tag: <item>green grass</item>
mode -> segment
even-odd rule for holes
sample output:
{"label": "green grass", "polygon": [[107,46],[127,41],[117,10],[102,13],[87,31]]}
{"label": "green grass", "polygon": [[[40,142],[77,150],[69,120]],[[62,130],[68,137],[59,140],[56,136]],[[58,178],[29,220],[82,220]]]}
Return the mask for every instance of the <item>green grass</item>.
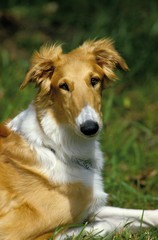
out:
{"label": "green grass", "polygon": [[[158,103],[157,98],[158,94],[157,73],[158,59],[157,42],[158,32],[157,9],[157,1],[120,1],[116,0],[108,1],[76,1],[74,5],[72,0],[64,1],[60,0],[52,4],[48,1],[34,1],[30,6],[30,1],[11,0],[0,3],[4,18],[0,23],[0,38],[1,42],[0,49],[0,66],[1,70],[0,79],[0,121],[13,116],[28,106],[36,91],[32,85],[21,91],[18,90],[29,66],[29,60],[32,52],[44,43],[53,41],[66,42],[64,46],[65,50],[69,50],[88,38],[111,36],[115,41],[118,49],[127,61],[130,67],[130,71],[125,74],[120,74],[121,81],[118,81],[112,88],[106,89],[103,95],[103,113],[104,127],[101,136],[101,144],[102,148],[105,153],[105,166],[103,170],[105,189],[109,194],[109,204],[122,207],[152,209],[157,208],[158,204],[158,196],[157,192],[158,186],[158,119],[157,115],[158,111]],[[158,229],[142,230],[135,234],[131,234],[127,228],[124,232],[115,234],[114,236],[104,238],[88,236],[86,239],[106,239],[121,240],[125,239],[144,240],[158,240]],[[81,239],[80,235],[75,239]]]}
{"label": "green grass", "polygon": [[[126,229],[122,232],[118,233],[115,234],[110,236],[110,235],[105,237],[101,237],[96,235],[97,236],[92,236],[91,234],[84,237],[84,238],[80,235],[76,237],[68,238],[66,239],[69,240],[83,240],[81,239],[88,240],[157,240],[158,238],[158,230],[153,228],[154,229],[148,230],[141,230],[134,234],[130,232],[130,231]],[[51,240],[53,239],[48,239]]]}

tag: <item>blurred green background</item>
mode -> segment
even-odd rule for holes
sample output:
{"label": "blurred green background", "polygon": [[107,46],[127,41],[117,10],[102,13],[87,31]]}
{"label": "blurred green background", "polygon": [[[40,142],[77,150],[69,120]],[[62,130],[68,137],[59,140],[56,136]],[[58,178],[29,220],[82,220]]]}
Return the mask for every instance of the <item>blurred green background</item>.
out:
{"label": "blurred green background", "polygon": [[[1,1],[0,6],[0,64],[1,68],[0,75],[0,118],[3,119],[8,116],[12,110],[16,112],[15,108],[21,105],[22,98],[20,94],[20,101],[15,99],[18,86],[23,79],[28,68],[29,60],[33,51],[38,49],[42,44],[56,41],[65,43],[64,47],[66,51],[71,49],[81,44],[84,40],[103,37],[110,37],[115,41],[116,47],[126,60],[129,66],[130,70],[127,75],[123,75],[124,81],[122,88],[130,89],[134,87],[142,87],[151,90],[145,98],[151,97],[154,103],[152,109],[158,109],[156,102],[157,94],[157,85],[158,47],[158,4],[157,0],[148,1],[126,0],[95,0],[91,1],[79,0],[57,0],[59,1],[41,0],[8,0],[6,1]],[[130,105],[131,101],[130,96],[129,99],[125,99],[125,105]],[[132,100],[136,101],[137,96],[132,96]]]}
{"label": "blurred green background", "polygon": [[[30,86],[22,91],[17,90],[23,80],[29,65],[30,58],[33,51],[38,49],[42,44],[54,42],[63,42],[65,51],[67,51],[81,44],[84,40],[105,37],[110,37],[115,41],[115,45],[117,49],[126,60],[130,68],[129,72],[119,74],[121,80],[116,83],[113,87],[106,90],[103,97],[104,127],[101,137],[102,147],[106,154],[106,173],[105,178],[106,190],[110,193],[109,202],[118,206],[152,208],[158,207],[158,99],[158,82],[157,78],[158,60],[158,0],[146,0],[142,1],[134,0],[61,0],[55,1],[43,0],[8,0],[0,2],[0,121],[13,116],[25,108],[32,99],[35,92],[34,87]],[[158,236],[154,231],[154,236]],[[141,239],[136,237],[131,239]]]}

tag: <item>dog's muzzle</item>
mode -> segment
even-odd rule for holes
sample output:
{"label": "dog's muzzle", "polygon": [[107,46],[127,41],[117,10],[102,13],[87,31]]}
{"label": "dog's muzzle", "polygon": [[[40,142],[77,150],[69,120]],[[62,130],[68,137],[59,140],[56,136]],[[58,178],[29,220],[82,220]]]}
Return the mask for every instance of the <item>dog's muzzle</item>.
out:
{"label": "dog's muzzle", "polygon": [[87,136],[91,136],[95,135],[98,131],[99,130],[99,126],[97,122],[90,120],[88,120],[86,121],[80,125],[80,130],[83,134]]}

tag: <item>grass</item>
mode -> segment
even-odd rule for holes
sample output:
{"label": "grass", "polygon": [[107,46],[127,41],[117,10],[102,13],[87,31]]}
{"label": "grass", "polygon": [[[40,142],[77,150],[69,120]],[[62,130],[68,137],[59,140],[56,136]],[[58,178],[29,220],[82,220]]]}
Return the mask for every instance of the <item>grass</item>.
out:
{"label": "grass", "polygon": [[[23,80],[29,65],[29,60],[32,52],[45,42],[50,42],[56,40],[69,43],[65,46],[65,51],[75,47],[87,38],[110,36],[116,41],[117,47],[126,59],[130,67],[130,72],[120,75],[121,81],[118,81],[113,87],[106,89],[103,95],[103,113],[104,127],[101,136],[101,144],[102,148],[105,153],[105,167],[103,170],[103,176],[105,185],[105,189],[109,194],[109,204],[122,207],[152,209],[157,208],[158,204],[158,197],[157,193],[158,185],[158,116],[157,118],[158,107],[157,96],[158,92],[157,77],[156,77],[158,61],[157,46],[158,25],[157,16],[157,1],[147,1],[139,2],[135,0],[131,1],[121,1],[113,0],[109,2],[101,1],[99,5],[97,1],[76,1],[74,5],[71,0],[65,1],[60,0],[56,2],[52,3],[48,1],[35,1],[29,5],[30,1],[22,1],[9,0],[11,1],[2,2],[0,19],[1,21],[0,37],[1,41],[0,52],[0,66],[1,70],[0,81],[0,120],[15,116],[17,113],[26,108],[36,91],[32,85],[21,91],[17,90]],[[125,239],[140,240],[158,240],[158,230],[153,228],[149,230],[141,230],[135,234],[131,234],[128,229],[113,236],[108,236],[104,238],[89,236],[85,239],[96,239],[121,240]],[[75,239],[81,239],[80,235]],[[82,8],[82,12],[77,10]]]}

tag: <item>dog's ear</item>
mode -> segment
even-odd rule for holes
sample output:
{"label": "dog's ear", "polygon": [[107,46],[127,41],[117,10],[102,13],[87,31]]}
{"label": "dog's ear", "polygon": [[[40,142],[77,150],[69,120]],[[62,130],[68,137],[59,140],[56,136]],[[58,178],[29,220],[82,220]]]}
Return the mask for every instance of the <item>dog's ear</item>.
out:
{"label": "dog's ear", "polygon": [[45,88],[49,88],[50,86],[51,81],[50,81],[54,71],[55,67],[55,62],[59,59],[61,54],[62,54],[62,50],[60,45],[56,46],[57,45],[55,45],[48,47],[49,46],[44,46],[40,48],[39,52],[35,52],[32,57],[31,65],[30,69],[27,74],[23,82],[20,87],[20,89],[22,89],[30,82],[35,82],[37,86],[44,86]]}
{"label": "dog's ear", "polygon": [[97,63],[103,70],[106,77],[110,80],[116,80],[117,78],[116,74],[115,74],[114,70],[118,68],[123,70],[126,71],[128,70],[128,67],[125,61],[116,50],[114,47],[113,42],[112,40],[108,39],[99,39],[101,40],[92,41],[88,41],[83,44],[82,47],[86,48],[86,49],[88,52],[93,54]]}

